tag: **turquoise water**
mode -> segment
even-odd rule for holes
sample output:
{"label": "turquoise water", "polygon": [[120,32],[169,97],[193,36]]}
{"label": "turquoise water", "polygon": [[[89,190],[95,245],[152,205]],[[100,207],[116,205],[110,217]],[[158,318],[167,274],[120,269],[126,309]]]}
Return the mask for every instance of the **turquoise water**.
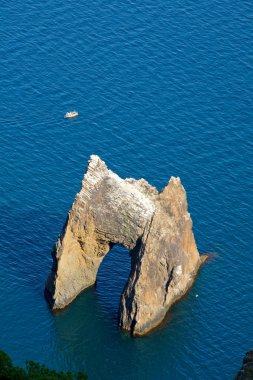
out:
{"label": "turquoise water", "polygon": [[[252,111],[253,87],[253,66],[252,43],[253,38],[252,5],[250,1],[192,0],[131,2],[98,0],[75,3],[65,0],[54,0],[42,2],[3,0],[0,6],[0,58],[1,62],[0,79],[0,156],[1,162],[0,233],[0,347],[12,356],[16,364],[22,364],[27,359],[37,360],[57,369],[85,369],[91,380],[105,379],[130,380],[232,379],[241,364],[243,354],[253,346],[252,223],[253,116]],[[120,293],[129,273],[129,259],[127,251],[117,247],[107,256],[100,270],[96,287],[85,292],[63,312],[52,315],[43,296],[44,284],[51,267],[50,250],[60,231],[75,195],[79,191],[88,158],[93,153],[100,155],[110,168],[123,177],[145,178],[161,190],[171,175],[180,176],[188,195],[189,209],[193,219],[195,236],[200,252],[213,252],[212,258],[202,269],[191,292],[171,310],[164,325],[152,335],[135,340],[119,331],[117,325],[117,309]],[[72,108],[80,112],[76,120],[64,120],[63,115]]]}

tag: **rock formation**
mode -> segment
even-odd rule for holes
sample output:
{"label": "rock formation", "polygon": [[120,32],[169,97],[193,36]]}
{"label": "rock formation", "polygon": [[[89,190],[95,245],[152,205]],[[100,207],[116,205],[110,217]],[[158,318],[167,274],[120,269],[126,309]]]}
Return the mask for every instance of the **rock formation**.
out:
{"label": "rock formation", "polygon": [[252,380],[253,378],[253,350],[247,352],[243,360],[243,364],[242,367],[236,377],[235,380]]}
{"label": "rock formation", "polygon": [[130,250],[131,258],[131,270],[128,280],[121,297],[119,311],[119,322],[122,329],[130,331],[135,335],[142,335],[147,333],[162,321],[171,305],[186,293],[192,284],[204,258],[199,256],[192,230],[192,222],[187,209],[186,193],[179,179],[172,177],[166,187],[160,193],[143,179],[137,180],[128,178],[124,180],[107,168],[106,164],[97,156],[93,155],[90,159],[88,167],[82,183],[81,191],[77,195],[67,218],[65,225],[53,251],[53,266],[46,285],[46,296],[53,309],[61,309],[68,305],[81,291],[95,283],[98,270],[103,258],[107,254],[114,244],[121,244]]}

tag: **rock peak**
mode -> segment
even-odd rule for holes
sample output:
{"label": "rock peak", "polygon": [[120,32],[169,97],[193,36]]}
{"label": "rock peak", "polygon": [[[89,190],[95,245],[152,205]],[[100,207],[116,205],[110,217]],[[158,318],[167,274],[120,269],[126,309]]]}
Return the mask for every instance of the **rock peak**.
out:
{"label": "rock peak", "polygon": [[179,177],[176,177],[172,176],[169,181],[169,183],[173,183],[171,184],[179,186],[181,183],[181,181]]}
{"label": "rock peak", "polygon": [[93,168],[97,166],[106,167],[107,169],[107,166],[103,160],[97,155],[91,155],[89,160],[88,163],[88,168]]}
{"label": "rock peak", "polygon": [[182,297],[192,284],[202,261],[199,256],[192,231],[192,222],[187,209],[186,193],[179,178],[171,177],[167,185],[160,193],[144,179],[137,180],[130,178],[124,180],[107,168],[106,164],[96,155],[91,155],[81,188],[75,199],[62,232],[53,252],[53,266],[46,285],[46,296],[53,309],[61,309],[68,305],[81,291],[95,283],[98,270],[103,258],[109,251],[114,244],[121,244],[130,249],[132,263],[129,277],[121,297],[119,311],[119,322],[122,329],[129,330],[135,335],[141,335],[145,334],[155,327],[162,321],[171,305],[177,300]]}

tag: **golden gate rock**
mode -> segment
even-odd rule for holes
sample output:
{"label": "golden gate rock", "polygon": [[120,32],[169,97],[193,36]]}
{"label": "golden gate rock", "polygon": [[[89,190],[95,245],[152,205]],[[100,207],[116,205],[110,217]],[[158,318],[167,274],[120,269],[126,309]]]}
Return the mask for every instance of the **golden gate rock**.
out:
{"label": "golden gate rock", "polygon": [[103,258],[115,244],[121,244],[130,250],[131,260],[131,272],[121,296],[119,308],[119,323],[122,329],[130,331],[134,335],[144,335],[157,326],[163,319],[172,304],[186,293],[191,286],[204,258],[199,256],[192,230],[192,221],[187,210],[186,193],[179,178],[171,177],[167,185],[160,193],[143,179],[122,179],[116,174],[109,170],[106,165],[98,156],[92,155],[89,161],[88,167],[82,183],[82,187],[75,199],[68,216],[62,232],[53,251],[53,266],[46,284],[46,296],[53,309],[60,309],[66,307],[82,290],[95,284],[97,273]]}

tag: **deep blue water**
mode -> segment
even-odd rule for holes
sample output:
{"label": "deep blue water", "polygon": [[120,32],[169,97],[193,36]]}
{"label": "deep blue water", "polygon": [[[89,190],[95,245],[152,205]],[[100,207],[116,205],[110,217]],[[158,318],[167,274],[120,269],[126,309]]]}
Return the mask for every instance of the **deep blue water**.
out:
{"label": "deep blue water", "polygon": [[[88,372],[90,380],[107,379],[127,380],[232,379],[240,366],[245,352],[253,346],[253,260],[252,243],[253,97],[253,10],[251,1],[220,0],[132,1],[92,1],[48,0],[43,2],[2,0],[0,7],[0,131],[1,187],[0,204],[0,347],[12,356],[16,364],[23,364],[25,359],[33,359],[59,369],[83,369]],[[117,309],[120,293],[129,273],[129,259],[127,251],[117,247],[108,254],[100,269],[96,287],[85,292],[62,313],[52,314],[43,297],[44,283],[51,267],[50,250],[60,231],[75,195],[79,190],[88,158],[91,153],[99,154],[113,170],[123,177],[145,178],[161,190],[171,175],[180,176],[188,195],[189,209],[193,219],[195,236],[200,252],[214,252],[212,259],[202,269],[191,292],[171,310],[164,326],[148,337],[134,339],[119,331],[117,325]],[[76,120],[64,120],[63,113],[73,109],[80,111]]]}

